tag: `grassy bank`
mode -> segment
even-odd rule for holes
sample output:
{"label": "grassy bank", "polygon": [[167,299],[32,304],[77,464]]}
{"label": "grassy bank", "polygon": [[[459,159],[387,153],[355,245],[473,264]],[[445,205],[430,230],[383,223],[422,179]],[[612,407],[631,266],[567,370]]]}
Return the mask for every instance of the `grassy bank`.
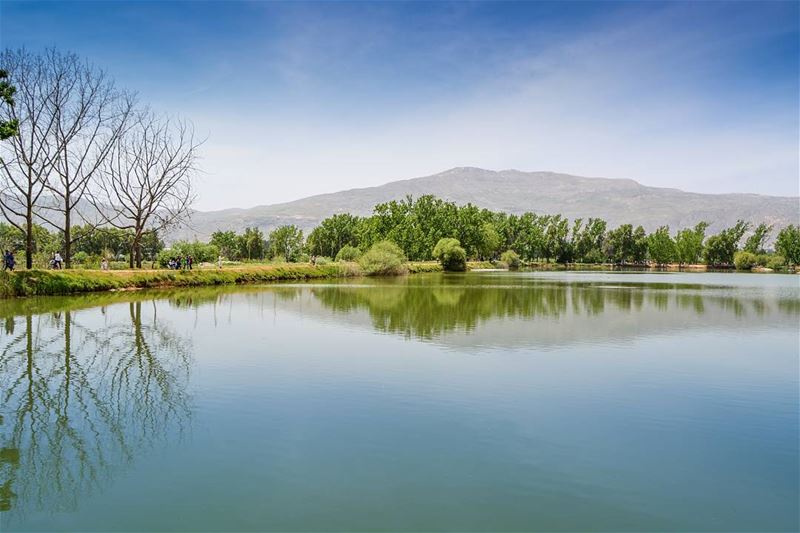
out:
{"label": "grassy bank", "polygon": [[0,274],[0,298],[28,296],[59,295],[115,290],[168,287],[188,287],[318,279],[356,276],[362,274],[357,266],[350,264],[333,264],[317,266],[305,264],[277,264],[273,265],[256,265],[238,268],[183,271],[161,270],[124,271],[72,270],[68,271],[34,270]]}

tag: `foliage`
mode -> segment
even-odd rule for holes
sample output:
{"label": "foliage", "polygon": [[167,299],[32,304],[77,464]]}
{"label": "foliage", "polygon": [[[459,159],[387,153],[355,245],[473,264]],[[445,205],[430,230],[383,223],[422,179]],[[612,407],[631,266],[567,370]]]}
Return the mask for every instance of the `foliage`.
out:
{"label": "foliage", "polygon": [[232,270],[218,269],[183,271],[164,270],[147,272],[113,272],[81,270],[66,270],[54,271],[37,269],[17,271],[12,273],[0,272],[0,298],[43,295],[56,295],[109,290],[127,288],[176,287],[251,283],[276,281],[342,277],[359,275],[360,271],[351,265],[338,265],[333,263],[325,266],[297,265],[254,266],[249,268]]}
{"label": "foliage", "polygon": [[358,245],[358,230],[361,218],[348,214],[336,214],[324,220],[309,234],[306,246],[309,253],[316,256],[336,257],[343,247],[348,246],[353,247]]}
{"label": "foliage", "polygon": [[704,247],[705,232],[708,226],[708,222],[700,222],[691,229],[687,228],[679,231],[676,237],[676,249],[677,259],[680,264],[697,264],[703,255]]}
{"label": "foliage", "polygon": [[219,255],[219,248],[214,244],[208,244],[196,241],[194,242],[179,241],[170,245],[170,248],[162,250],[158,255],[158,262],[161,267],[166,267],[171,258],[179,258],[184,259],[188,257],[192,257],[194,263],[197,264],[204,262],[215,262]]}
{"label": "foliage", "polygon": [[751,252],[747,251],[737,251],[734,255],[734,265],[737,270],[750,270],[754,267],[759,265],[759,257],[755,254]]}
{"label": "foliage", "polygon": [[512,250],[508,250],[502,253],[500,260],[506,264],[510,270],[518,270],[521,265],[521,261],[520,257],[517,253]]}
{"label": "foliage", "polygon": [[442,238],[437,243],[432,252],[433,257],[439,261],[445,271],[466,271],[466,252],[460,245],[459,240],[452,238]]}
{"label": "foliage", "polygon": [[[481,228],[479,246],[479,257],[482,259],[490,259],[495,256],[501,243],[501,238],[493,223],[485,222]],[[434,256],[436,259],[436,254],[434,251]],[[466,259],[466,251],[465,253],[465,261]]]}
{"label": "foliage", "polygon": [[407,259],[401,248],[396,244],[390,241],[379,241],[373,245],[365,254],[360,257],[359,264],[366,275],[385,275],[402,274],[407,272],[406,263]]}
{"label": "foliage", "polygon": [[773,228],[773,226],[765,223],[760,223],[755,229],[752,235],[746,239],[743,249],[748,252],[754,254],[762,254],[765,252],[764,247],[767,239]]}
{"label": "foliage", "polygon": [[764,265],[766,267],[775,270],[783,270],[786,265],[786,260],[783,256],[775,254],[769,254]]}
{"label": "foliage", "polygon": [[800,226],[790,225],[781,230],[777,237],[775,245],[776,251],[785,258],[789,265],[796,265],[800,264]]}
{"label": "foliage", "polygon": [[749,226],[746,222],[739,220],[736,225],[708,238],[705,247],[705,256],[706,264],[714,266],[733,265],[734,256],[739,242]]}
{"label": "foliage", "polygon": [[573,223],[572,234],[572,249],[573,261],[584,262],[602,262],[605,258],[602,252],[604,241],[606,234],[606,223],[603,219],[590,218],[584,226],[583,220],[579,218]]}
{"label": "foliage", "polygon": [[349,245],[344,245],[338,252],[335,257],[336,262],[350,262],[357,261],[361,255],[361,251],[357,248],[353,246]]}
{"label": "foliage", "polygon": [[618,264],[633,263],[641,263],[645,261],[647,250],[647,239],[646,234],[641,225],[634,230],[631,224],[623,224],[618,228],[609,232],[604,243],[607,257],[613,262]]}
{"label": "foliage", "polygon": [[284,257],[287,262],[298,262],[303,249],[303,232],[296,225],[286,225],[277,228],[269,234],[269,254],[271,258],[280,255]]}
{"label": "foliage", "polygon": [[251,260],[256,259],[261,259],[265,258],[266,244],[263,233],[260,229],[255,227],[251,228],[246,228],[244,234],[238,237],[238,258],[245,259]]}
{"label": "foliage", "polygon": [[235,231],[215,231],[211,236],[210,244],[211,244],[217,247],[221,255],[231,260],[236,260],[240,258],[239,249],[240,251],[239,238]]}
{"label": "foliage", "polygon": [[[0,68],[0,99],[5,105],[11,107],[15,105],[14,96],[16,92],[16,88],[7,81],[8,77],[8,72]],[[0,140],[5,140],[17,134],[19,124],[18,119],[0,120]]]}
{"label": "foliage", "polygon": [[675,260],[677,256],[677,250],[675,241],[670,236],[668,226],[662,226],[648,236],[648,242],[647,244],[649,257],[658,265],[668,264]]}

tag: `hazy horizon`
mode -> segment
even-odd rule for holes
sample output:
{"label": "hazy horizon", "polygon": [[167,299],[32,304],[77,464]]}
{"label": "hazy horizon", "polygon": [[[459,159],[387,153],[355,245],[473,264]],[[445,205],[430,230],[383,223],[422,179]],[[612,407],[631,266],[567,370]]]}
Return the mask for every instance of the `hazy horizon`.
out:
{"label": "hazy horizon", "polygon": [[0,6],[0,45],[38,50],[50,46],[73,51],[110,72],[121,86],[134,90],[154,108],[190,119],[206,142],[201,151],[198,210],[215,210],[281,203],[313,195],[432,175],[454,167],[548,171],[582,176],[632,179],[644,185],[704,193],[749,193],[798,197],[800,166],[800,84],[798,80],[800,4],[787,2],[643,3],[429,3],[95,2],[3,2]]}
{"label": "hazy horizon", "polygon": [[664,186],[655,186],[642,183],[632,178],[622,178],[606,176],[578,176],[552,170],[527,170],[507,168],[499,169],[487,169],[469,166],[471,167],[451,167],[435,173],[423,176],[400,177],[372,185],[366,185],[362,187],[349,187],[335,190],[314,192],[279,202],[257,203],[250,205],[234,205],[208,209],[194,209],[198,211],[210,212],[214,211],[237,210],[245,210],[258,207],[289,203],[311,197],[342,192],[380,187],[394,183],[439,175],[461,168],[476,168],[480,170],[487,170],[493,172],[504,172],[511,171],[529,174],[534,173],[547,173],[567,175],[584,178],[597,179],[630,179],[644,186],[671,189],[677,189],[683,192],[703,194],[751,194],[774,197],[800,198],[799,194],[787,195],[775,195],[757,192],[738,191],[730,192],[702,192]]}

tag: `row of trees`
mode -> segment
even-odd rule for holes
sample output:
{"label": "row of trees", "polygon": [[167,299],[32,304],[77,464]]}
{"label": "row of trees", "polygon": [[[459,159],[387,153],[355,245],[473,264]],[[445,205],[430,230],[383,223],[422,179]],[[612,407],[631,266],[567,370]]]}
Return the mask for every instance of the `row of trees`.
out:
{"label": "row of trees", "polygon": [[[514,257],[529,262],[644,264],[648,262],[659,264],[695,264],[703,262],[713,266],[731,266],[739,248],[756,256],[767,256],[766,246],[773,228],[765,223],[754,226],[743,221],[714,235],[705,235],[709,224],[702,222],[672,234],[669,227],[663,226],[648,234],[643,227],[625,224],[610,230],[604,220],[596,218],[569,220],[560,215],[539,215],[532,213],[516,215],[482,209],[470,204],[462,206],[431,196],[423,196],[416,200],[410,197],[377,205],[372,216],[360,217],[349,214],[336,214],[324,220],[304,238],[302,230],[295,226],[280,226],[265,238],[259,229],[249,228],[241,236],[232,231],[219,231],[212,235],[211,242],[226,258],[237,259],[281,258],[295,262],[306,256],[353,259],[382,240],[396,243],[409,260],[428,260],[435,259],[460,262],[460,247],[466,259],[489,260],[498,259],[505,251],[514,251]],[[775,242],[776,249],[792,264],[800,264],[800,227],[790,226],[780,231]]]}
{"label": "row of trees", "polygon": [[[102,256],[111,261],[118,261],[129,256],[135,234],[129,230],[123,230],[112,227],[96,227],[89,225],[76,225],[71,228],[75,240],[71,249],[73,263],[98,263]],[[37,265],[46,265],[48,260],[56,253],[65,249],[65,243],[63,233],[48,230],[47,226],[34,224],[32,233],[33,239],[33,257]],[[0,249],[16,250],[25,248],[25,234],[13,225],[0,222]],[[140,238],[140,246],[143,258],[153,260],[165,246],[155,231],[145,231]]]}
{"label": "row of trees", "polygon": [[[606,221],[596,218],[569,220],[560,215],[510,214],[482,209],[470,204],[462,206],[431,196],[423,196],[416,200],[411,198],[376,205],[373,216],[359,217],[348,214],[338,214],[324,220],[309,234],[306,244],[307,252],[312,255],[334,257],[346,245],[365,250],[377,241],[388,240],[397,243],[411,260],[434,260],[434,249],[441,239],[452,238],[457,240],[469,259],[495,260],[503,251],[513,250],[525,261],[637,264],[645,262],[691,264],[703,262],[716,266],[731,265],[745,235],[751,231],[742,248],[752,254],[763,254],[773,228],[765,223],[754,227],[743,221],[714,235],[706,237],[707,223],[701,222],[690,228],[685,228],[672,235],[669,227],[663,226],[649,234],[642,227],[625,224],[613,229],[608,228]],[[779,233],[774,247],[792,264],[799,264],[800,228],[790,226]]]}
{"label": "row of trees", "polygon": [[39,54],[23,49],[15,50],[5,49],[0,56],[0,161],[0,215],[23,235],[26,266],[31,268],[35,251],[37,225],[44,225],[61,235],[65,264],[70,266],[76,245],[88,235],[86,231],[75,231],[76,224],[93,230],[103,226],[129,232],[130,266],[141,266],[145,242],[149,233],[157,233],[185,218],[194,199],[192,187],[199,143],[195,140],[191,126],[186,122],[158,114],[138,102],[135,94],[119,87],[107,73],[75,55],[51,49]]}

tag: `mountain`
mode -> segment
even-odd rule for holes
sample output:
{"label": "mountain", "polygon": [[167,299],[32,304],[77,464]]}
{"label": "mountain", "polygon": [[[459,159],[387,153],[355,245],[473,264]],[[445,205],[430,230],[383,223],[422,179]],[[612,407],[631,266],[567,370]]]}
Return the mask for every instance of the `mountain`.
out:
{"label": "mountain", "polygon": [[571,219],[597,217],[605,219],[611,228],[623,223],[642,224],[649,232],[662,225],[669,225],[673,231],[693,225],[702,220],[709,221],[712,233],[734,224],[738,218],[755,223],[766,222],[780,228],[791,223],[800,223],[800,200],[796,197],[779,197],[754,194],[701,194],[666,188],[647,187],[629,179],[589,178],[551,172],[523,172],[515,170],[492,171],[478,168],[460,167],[430,176],[391,182],[384,185],[313,196],[290,202],[249,208],[193,213],[190,224],[174,233],[173,239],[206,239],[217,229],[242,231],[246,227],[258,227],[267,232],[280,225],[295,224],[307,231],[332,214],[347,212],[358,215],[369,215],[377,203],[430,194],[461,204],[471,203],[484,208],[518,214],[529,211],[539,214],[562,214]]}

